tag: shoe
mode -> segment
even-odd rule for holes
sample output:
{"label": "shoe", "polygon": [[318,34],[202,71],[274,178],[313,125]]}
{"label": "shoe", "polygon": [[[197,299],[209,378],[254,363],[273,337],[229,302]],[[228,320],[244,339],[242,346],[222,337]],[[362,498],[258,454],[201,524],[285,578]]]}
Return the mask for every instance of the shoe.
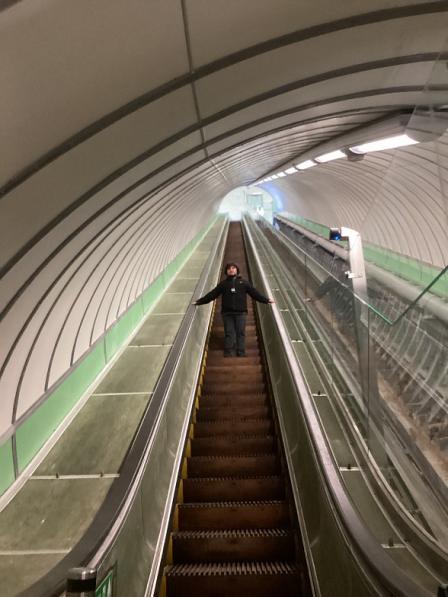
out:
{"label": "shoe", "polygon": [[246,353],[244,352],[237,352],[237,357],[245,357],[246,355]]}

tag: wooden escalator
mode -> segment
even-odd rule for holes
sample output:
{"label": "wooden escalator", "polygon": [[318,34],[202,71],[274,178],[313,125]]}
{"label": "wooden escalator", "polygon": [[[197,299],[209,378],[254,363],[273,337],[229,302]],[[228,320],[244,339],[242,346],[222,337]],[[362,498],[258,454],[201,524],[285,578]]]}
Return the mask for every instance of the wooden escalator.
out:
{"label": "wooden escalator", "polygon": [[[209,341],[202,391],[193,421],[186,456],[186,474],[182,480],[176,511],[162,592],[169,596],[234,597],[247,594],[251,597],[283,597],[308,595],[306,575],[297,525],[287,498],[288,492],[276,430],[260,348],[252,301],[249,299],[246,332],[246,357],[223,357],[224,333],[219,303],[216,308]],[[231,223],[224,260],[239,263],[243,277],[248,278],[240,223]]]}

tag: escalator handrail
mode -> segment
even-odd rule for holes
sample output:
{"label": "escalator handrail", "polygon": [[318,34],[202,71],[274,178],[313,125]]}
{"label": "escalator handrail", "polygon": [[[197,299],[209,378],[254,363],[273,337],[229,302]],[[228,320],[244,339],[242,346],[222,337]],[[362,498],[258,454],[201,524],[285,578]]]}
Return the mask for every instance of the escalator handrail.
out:
{"label": "escalator handrail", "polygon": [[[395,597],[434,597],[431,593],[408,578],[392,559],[385,555],[372,534],[362,521],[358,513],[352,504],[338,473],[335,469],[334,462],[312,403],[312,398],[298,363],[281,315],[277,304],[272,304],[272,311],[280,336],[301,405],[301,409],[304,414],[307,428],[313,445],[314,455],[318,467],[334,509],[345,532],[354,544],[357,552],[362,558],[364,566],[370,570],[370,577],[375,578],[384,589],[392,592]],[[252,246],[254,258],[266,291],[272,297],[272,290],[255,247],[251,232],[246,224],[247,236]]]}
{"label": "escalator handrail", "polygon": [[[130,447],[120,469],[120,475],[113,483],[102,504],[82,537],[68,554],[49,572],[30,587],[21,593],[18,597],[57,597],[64,591],[68,570],[75,567],[86,566],[94,560],[100,562],[103,555],[107,554],[113,544],[132,505],[145,469],[145,465],[153,444],[160,417],[162,413],[185,345],[195,319],[197,311],[194,305],[190,304],[185,314],[158,379],[152,396]],[[197,284],[193,294],[192,301],[202,295],[213,264],[225,240],[228,222],[224,219],[218,239]]]}

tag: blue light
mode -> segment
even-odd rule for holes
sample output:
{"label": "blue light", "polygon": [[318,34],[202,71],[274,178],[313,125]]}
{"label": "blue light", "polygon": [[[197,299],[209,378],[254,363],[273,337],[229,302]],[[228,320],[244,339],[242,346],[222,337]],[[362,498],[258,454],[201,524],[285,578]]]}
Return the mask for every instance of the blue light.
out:
{"label": "blue light", "polygon": [[337,241],[341,240],[341,232],[339,228],[330,228],[329,235],[329,240]]}

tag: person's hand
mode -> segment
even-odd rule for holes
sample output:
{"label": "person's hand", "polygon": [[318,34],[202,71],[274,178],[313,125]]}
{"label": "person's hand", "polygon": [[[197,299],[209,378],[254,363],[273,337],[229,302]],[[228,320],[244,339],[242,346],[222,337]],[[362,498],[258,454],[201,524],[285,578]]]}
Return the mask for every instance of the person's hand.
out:
{"label": "person's hand", "polygon": [[275,302],[275,300],[271,298],[268,299],[268,304],[274,304]]}

